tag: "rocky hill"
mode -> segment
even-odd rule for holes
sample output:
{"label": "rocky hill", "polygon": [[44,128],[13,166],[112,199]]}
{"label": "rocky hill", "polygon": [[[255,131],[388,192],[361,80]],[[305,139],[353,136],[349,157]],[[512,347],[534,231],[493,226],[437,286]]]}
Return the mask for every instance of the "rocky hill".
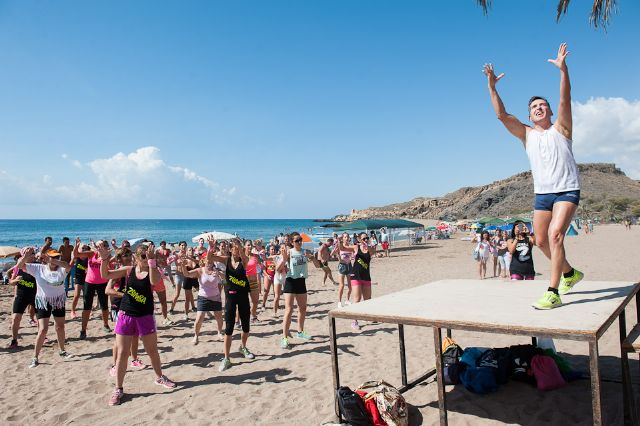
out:
{"label": "rocky hill", "polygon": [[[379,207],[372,207],[362,210],[352,210],[351,214],[335,216],[334,221],[348,221],[366,218],[388,218],[392,217],[438,219],[468,219],[486,216],[503,216],[516,215],[531,212],[534,198],[531,172],[527,171],[480,187],[465,187],[440,197],[419,197],[410,201]],[[640,182],[629,178],[613,164],[594,163],[579,165],[582,182],[580,215],[590,218],[595,217],[607,220],[628,215],[640,216]]]}

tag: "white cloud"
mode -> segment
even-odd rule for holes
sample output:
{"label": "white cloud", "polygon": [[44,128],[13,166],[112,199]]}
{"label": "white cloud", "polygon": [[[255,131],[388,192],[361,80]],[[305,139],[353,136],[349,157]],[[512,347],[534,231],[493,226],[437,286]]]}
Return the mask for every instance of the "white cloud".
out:
{"label": "white cloud", "polygon": [[640,179],[640,101],[629,101],[623,98],[591,98],[586,103],[573,102],[572,106],[573,116],[573,127],[574,153],[579,161],[613,162],[630,177],[636,179]]}
{"label": "white cloud", "polygon": [[[131,206],[140,206],[186,209],[196,208],[209,210],[214,205],[240,206],[247,207],[248,197],[236,197],[237,187],[222,188],[220,184],[185,167],[167,164],[161,157],[159,148],[152,146],[147,146],[126,154],[120,152],[108,158],[96,159],[87,163],[90,172],[81,183],[56,183],[56,178],[45,174],[38,180],[12,175],[0,169],[0,196],[3,188],[8,192],[21,194],[13,200],[18,204],[71,203],[78,205],[99,206],[122,206],[124,212]],[[64,159],[77,167],[83,167],[80,162],[63,155]]]}

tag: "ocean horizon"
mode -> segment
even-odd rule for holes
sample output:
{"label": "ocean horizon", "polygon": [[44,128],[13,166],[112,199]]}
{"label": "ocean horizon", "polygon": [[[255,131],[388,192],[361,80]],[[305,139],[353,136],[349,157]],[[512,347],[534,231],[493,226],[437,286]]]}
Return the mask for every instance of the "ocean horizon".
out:
{"label": "ocean horizon", "polygon": [[68,237],[73,241],[77,236],[83,241],[114,238],[119,242],[124,239],[144,238],[153,241],[157,244],[162,240],[172,243],[184,240],[190,244],[193,237],[204,232],[219,231],[232,233],[246,239],[261,238],[267,240],[278,234],[296,231],[301,232],[311,232],[325,222],[315,219],[1,219],[0,224],[0,245],[17,246],[42,245],[45,236],[52,236],[55,248],[62,243],[62,237]]}

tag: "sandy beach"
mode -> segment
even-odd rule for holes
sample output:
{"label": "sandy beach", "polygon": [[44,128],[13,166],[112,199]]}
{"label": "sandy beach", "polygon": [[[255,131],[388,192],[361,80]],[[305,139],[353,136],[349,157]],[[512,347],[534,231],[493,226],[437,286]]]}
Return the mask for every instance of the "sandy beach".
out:
{"label": "sandy beach", "polygon": [[[237,351],[240,336],[235,336],[232,357],[233,367],[220,374],[217,369],[222,356],[222,343],[216,340],[214,320],[206,320],[199,345],[192,346],[193,320],[184,322],[179,302],[173,327],[159,326],[158,336],[164,373],[179,384],[175,390],[166,390],[153,384],[153,370],[129,371],[125,383],[126,396],[121,406],[107,407],[107,401],[114,383],[109,373],[113,335],[102,332],[97,310],[89,323],[87,340],[79,341],[80,319],[69,320],[70,299],[67,303],[67,350],[76,357],[62,361],[57,355],[57,345],[46,346],[40,356],[41,365],[35,369],[28,369],[36,331],[23,317],[20,349],[10,352],[5,348],[10,338],[12,287],[0,287],[0,316],[3,347],[0,351],[0,370],[4,386],[0,392],[1,420],[3,424],[43,423],[54,424],[218,424],[313,425],[331,421],[333,414],[333,396],[327,312],[337,305],[336,287],[330,284],[323,287],[321,270],[311,268],[308,315],[306,331],[316,337],[310,343],[293,338],[291,350],[280,349],[281,317],[272,318],[270,310],[260,315],[260,323],[252,327],[248,346],[256,355],[255,360],[245,360]],[[578,380],[559,390],[543,393],[525,384],[510,382],[493,394],[482,396],[468,392],[462,386],[448,387],[449,421],[451,425],[538,424],[562,425],[591,423],[590,381]],[[373,297],[447,278],[477,278],[477,267],[471,256],[473,246],[458,233],[453,239],[432,241],[418,246],[394,249],[391,258],[372,260]],[[382,378],[397,386],[400,382],[397,326],[365,323],[360,332],[353,332],[348,321],[338,321],[341,383],[353,388],[367,380]],[[638,228],[628,232],[622,225],[597,226],[594,234],[567,238],[565,243],[569,261],[584,272],[587,280],[638,281]],[[603,408],[606,424],[622,424],[622,393],[619,357],[618,327],[614,323],[600,342],[600,358],[603,380]],[[405,326],[409,377],[415,377],[434,365],[432,330]],[[410,424],[438,424],[437,388],[434,383],[424,383],[404,394],[411,407]],[[463,346],[497,347],[530,342],[526,337],[457,332],[454,337]],[[587,371],[589,346],[585,343],[555,340],[556,347],[576,368]],[[535,265],[541,279],[549,279],[550,264],[540,251],[534,250]],[[637,402],[640,393],[638,364],[633,356],[631,364]],[[627,310],[628,330],[634,325],[635,307],[633,302]],[[535,280],[511,285],[541,286]],[[167,283],[168,297],[172,295],[171,285]],[[56,339],[52,327],[48,338]],[[150,362],[143,352],[142,361]]]}

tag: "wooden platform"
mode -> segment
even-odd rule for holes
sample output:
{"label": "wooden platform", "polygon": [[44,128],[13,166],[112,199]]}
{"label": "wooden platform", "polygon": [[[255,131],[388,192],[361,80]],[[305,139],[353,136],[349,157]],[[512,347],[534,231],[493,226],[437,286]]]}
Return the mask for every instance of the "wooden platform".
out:
{"label": "wooden platform", "polygon": [[[364,302],[329,311],[330,341],[335,390],[340,387],[336,319],[366,320],[398,324],[402,386],[398,390],[404,392],[436,373],[441,426],[447,424],[446,396],[442,370],[442,329],[464,330],[519,335],[550,337],[588,342],[593,416],[593,425],[602,425],[601,394],[598,341],[615,320],[619,321],[620,343],[626,338],[625,308],[635,296],[638,310],[640,303],[640,284],[631,282],[587,281],[578,283],[570,293],[561,297],[563,306],[550,310],[536,310],[530,305],[543,294],[549,285],[549,281],[503,281],[495,280],[443,280],[374,298]],[[409,382],[407,376],[404,343],[404,325],[432,327],[436,368]],[[640,310],[635,313],[640,321]]]}
{"label": "wooden platform", "polygon": [[330,315],[336,318],[373,320],[383,322],[457,329],[535,336],[545,336],[576,340],[587,340],[601,336],[636,292],[638,284],[628,282],[588,281],[577,284],[571,292],[561,297],[564,306],[551,310],[536,310],[530,305],[540,297],[549,285],[548,281],[454,280],[441,280],[330,311]]}

